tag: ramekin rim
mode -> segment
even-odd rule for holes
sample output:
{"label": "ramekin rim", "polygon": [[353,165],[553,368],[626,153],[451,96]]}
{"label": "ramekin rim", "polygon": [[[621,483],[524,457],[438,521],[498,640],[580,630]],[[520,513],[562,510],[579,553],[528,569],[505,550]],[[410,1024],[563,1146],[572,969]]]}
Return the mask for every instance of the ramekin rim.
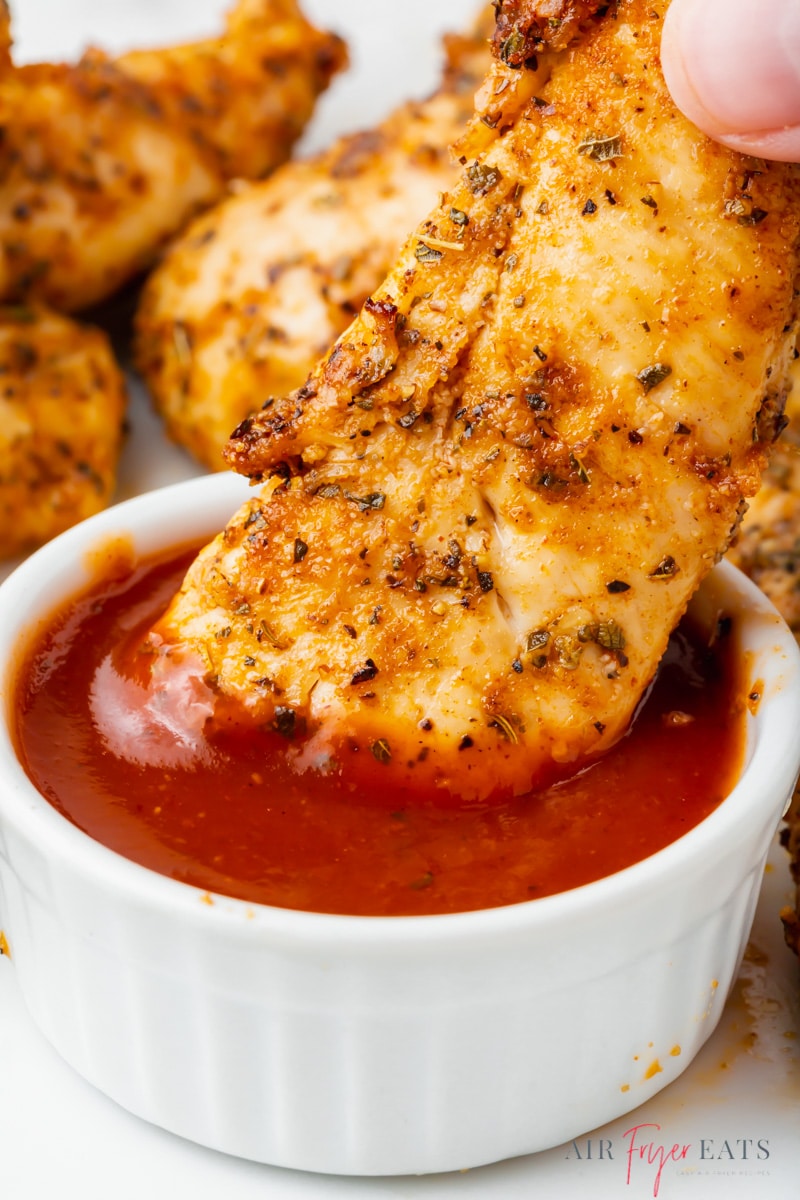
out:
{"label": "ramekin rim", "polygon": [[[229,929],[247,936],[280,935],[305,943],[321,939],[328,949],[337,940],[370,945],[377,941],[392,946],[410,940],[425,942],[444,936],[459,939],[489,932],[512,932],[522,926],[536,927],[568,919],[584,909],[590,894],[592,908],[618,904],[628,892],[638,892],[644,880],[652,888],[691,871],[693,864],[711,851],[719,852],[719,828],[725,833],[725,846],[738,844],[753,813],[767,807],[771,796],[778,820],[778,807],[790,796],[796,769],[774,752],[800,724],[800,652],[790,631],[769,601],[747,577],[725,561],[715,568],[712,578],[721,579],[749,616],[772,617],[777,652],[783,656],[783,666],[776,666],[771,695],[763,697],[770,721],[758,714],[760,732],[751,757],[733,790],[703,821],[654,854],[619,871],[567,891],[514,904],[463,912],[387,917],[312,912],[250,902],[218,893],[211,893],[212,904],[198,902],[209,894],[197,886],[158,873],[108,848],[68,820],[35,788],[17,759],[5,714],[0,722],[0,781],[6,773],[12,786],[0,789],[0,820],[12,820],[23,833],[45,834],[51,840],[46,852],[69,857],[102,884],[141,903],[172,912],[182,920],[227,921]],[[87,553],[100,538],[151,507],[160,514],[174,496],[189,497],[202,486],[209,494],[245,498],[245,481],[223,473],[182,482],[127,500],[65,532],[24,561],[0,587],[0,653],[8,641],[2,613],[14,591],[24,592],[27,582],[51,556],[62,556],[64,568],[74,549]],[[5,704],[6,680],[0,675],[0,703]],[[6,798],[10,793],[20,801],[10,813]],[[757,795],[745,805],[742,793],[752,789]],[[10,667],[0,660],[0,671]]]}

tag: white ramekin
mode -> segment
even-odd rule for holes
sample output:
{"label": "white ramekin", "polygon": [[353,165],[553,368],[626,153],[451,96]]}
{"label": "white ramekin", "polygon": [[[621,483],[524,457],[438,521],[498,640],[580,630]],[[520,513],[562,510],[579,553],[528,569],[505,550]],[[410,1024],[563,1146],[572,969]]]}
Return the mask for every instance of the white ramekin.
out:
{"label": "white ramekin", "polygon": [[510,907],[456,915],[403,918],[358,918],[302,913],[213,897],[125,860],[67,823],[34,789],[17,762],[7,729],[16,663],[33,630],[97,569],[98,551],[111,539],[129,535],[140,555],[214,532],[248,493],[243,480],[219,474],[142,496],[73,528],[30,558],[0,589],[0,693],[5,719],[0,726],[0,918],[30,1013],[46,1037],[77,1071],[133,1113],[201,1144],[268,1163],[324,1172],[356,1174],[424,1173],[464,1168],[557,1145],[625,1113],[664,1087],[687,1066],[716,1025],[748,936],[768,847],[800,768],[800,657],[788,629],[754,586],[727,564],[714,570],[696,605],[710,626],[721,611],[732,615],[747,684],[759,680],[763,700],[749,723],[747,763],[736,789],[712,815],[676,843],[625,871],[567,893]]}

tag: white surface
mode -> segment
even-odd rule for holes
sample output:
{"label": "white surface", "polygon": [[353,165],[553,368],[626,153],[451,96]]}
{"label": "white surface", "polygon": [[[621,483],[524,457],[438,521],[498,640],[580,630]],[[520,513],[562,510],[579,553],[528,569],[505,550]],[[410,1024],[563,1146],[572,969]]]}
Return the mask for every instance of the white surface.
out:
{"label": "white surface", "polygon": [[[658,1194],[666,1200],[749,1197],[795,1200],[800,1174],[800,973],[783,945],[777,913],[790,896],[785,855],[776,848],[758,911],[752,942],[759,952],[746,965],[718,1030],[684,1076],[642,1109],[577,1145],[471,1172],[423,1179],[355,1180],[318,1177],[257,1166],[200,1149],[136,1120],[94,1091],[61,1062],[36,1031],[22,1008],[11,963],[0,958],[0,1198],[11,1200],[170,1200],[174,1198],[256,1200],[366,1200],[412,1196],[427,1200],[490,1197],[500,1200],[649,1197],[654,1195],[657,1164],[635,1159],[628,1181],[624,1132],[637,1122],[652,1122],[662,1128],[643,1131],[657,1146],[688,1145],[684,1162],[665,1165]],[[434,81],[431,32],[460,23],[473,9],[472,0],[406,0],[399,6],[384,0],[306,0],[309,13],[346,33],[355,45],[355,73],[332,88],[307,139],[314,146],[336,131],[371,122],[404,94],[426,92]],[[68,57],[89,41],[119,48],[212,32],[221,0],[17,0],[16,26],[23,58]],[[167,445],[139,395],[133,406],[134,432],[126,457],[120,492],[128,494],[196,473],[188,459]],[[765,1141],[770,1157],[758,1159],[757,1140]]]}

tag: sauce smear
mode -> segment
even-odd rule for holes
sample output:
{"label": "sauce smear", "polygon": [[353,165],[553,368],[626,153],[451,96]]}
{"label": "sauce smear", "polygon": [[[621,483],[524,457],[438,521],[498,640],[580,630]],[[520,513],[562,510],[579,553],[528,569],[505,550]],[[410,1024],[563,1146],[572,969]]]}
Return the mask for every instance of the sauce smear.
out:
{"label": "sauce smear", "polygon": [[[195,551],[141,564],[126,578],[102,581],[59,613],[26,657],[17,682],[16,735],[21,762],[34,784],[59,811],[97,841],[156,871],[208,891],[287,908],[360,915],[412,915],[474,910],[530,900],[590,882],[639,861],[686,833],[715,808],[735,783],[744,750],[743,687],[733,676],[724,636],[711,651],[687,623],[674,634],[657,679],[627,736],[605,757],[553,787],[518,798],[474,806],[435,806],[407,792],[371,792],[349,780],[346,764],[335,774],[295,773],[290,762],[291,743],[274,731],[230,729],[204,734],[202,709],[196,746],[157,746],[135,707],[137,681],[125,679],[118,646],[136,644],[167,605]],[[101,729],[118,710],[122,724],[114,740]]]}

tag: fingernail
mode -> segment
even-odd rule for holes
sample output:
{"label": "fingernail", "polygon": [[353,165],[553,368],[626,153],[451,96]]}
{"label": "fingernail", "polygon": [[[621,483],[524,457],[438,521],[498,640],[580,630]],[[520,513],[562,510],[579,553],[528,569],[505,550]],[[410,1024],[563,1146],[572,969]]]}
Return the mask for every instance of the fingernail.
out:
{"label": "fingernail", "polygon": [[772,138],[776,147],[792,147],[800,136],[800,3],[796,0],[673,0],[666,18],[662,54],[664,73],[676,104],[703,130],[731,144],[740,143],[740,148],[750,148],[753,139]]}

